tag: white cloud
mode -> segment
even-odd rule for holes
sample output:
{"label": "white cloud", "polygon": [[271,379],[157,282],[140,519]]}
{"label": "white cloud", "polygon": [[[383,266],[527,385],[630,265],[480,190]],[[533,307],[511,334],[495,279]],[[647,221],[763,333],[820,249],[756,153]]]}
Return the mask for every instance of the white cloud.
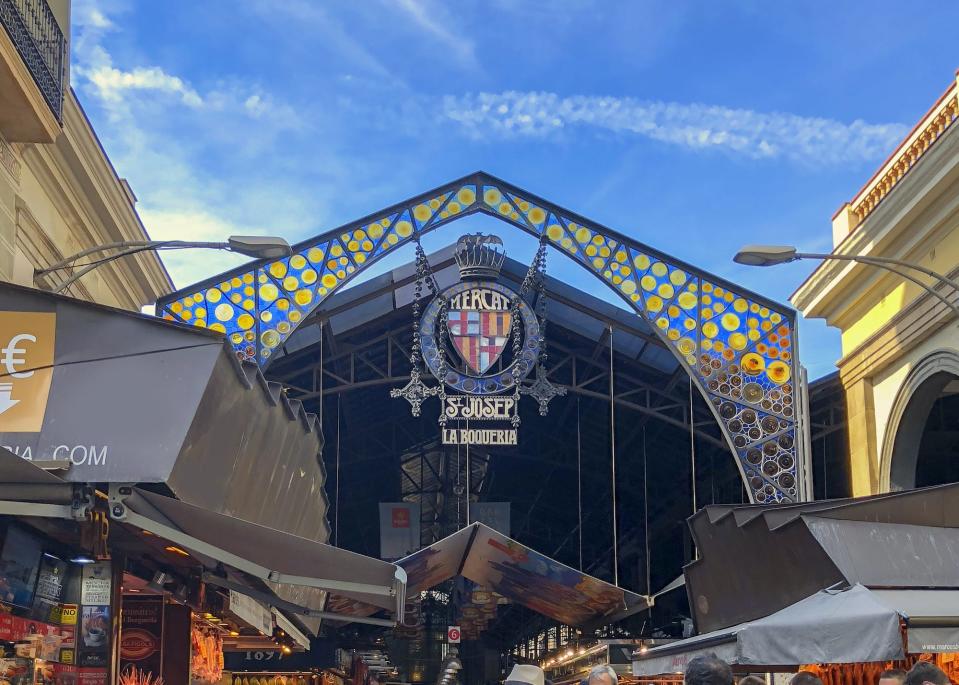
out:
{"label": "white cloud", "polygon": [[103,29],[112,28],[113,24],[97,7],[89,7],[85,13],[81,16],[77,17],[76,21],[81,24],[96,28]]}
{"label": "white cloud", "polygon": [[262,98],[258,95],[252,95],[244,101],[244,108],[253,116],[258,117],[267,111],[268,108]]}
{"label": "white cloud", "polygon": [[[77,0],[82,19],[75,24],[73,82],[80,95],[91,100],[90,114],[98,110],[108,123],[97,130],[120,176],[129,178],[139,198],[137,209],[152,239],[223,240],[230,235],[270,234],[291,235],[317,217],[304,194],[291,182],[274,174],[275,140],[281,132],[301,132],[304,126],[293,108],[276,100],[256,85],[239,80],[218,79],[215,87],[200,93],[189,81],[158,66],[127,66],[108,49],[111,34],[121,31],[124,22],[113,22],[94,0]],[[246,261],[244,257],[208,250],[162,251],[161,256],[178,286],[183,286]]]}
{"label": "white cloud", "polygon": [[177,94],[185,105],[192,107],[199,107],[203,105],[203,100],[197,92],[178,77],[169,74],[159,67],[139,67],[129,71],[122,71],[111,66],[99,66],[89,70],[83,70],[82,74],[96,87],[100,96],[107,100],[121,100],[125,91],[134,90],[149,90]]}
{"label": "white cloud", "polygon": [[444,96],[440,116],[461,126],[468,135],[481,139],[491,134],[543,138],[559,135],[566,129],[642,137],[694,150],[724,150],[752,158],[782,158],[814,164],[835,164],[873,160],[886,154],[906,132],[906,126],[899,124],[871,124],[861,120],[845,123],[834,120],[776,112],[768,113],[722,106],[641,100],[621,97],[585,96],[562,96],[548,92],[510,92]]}

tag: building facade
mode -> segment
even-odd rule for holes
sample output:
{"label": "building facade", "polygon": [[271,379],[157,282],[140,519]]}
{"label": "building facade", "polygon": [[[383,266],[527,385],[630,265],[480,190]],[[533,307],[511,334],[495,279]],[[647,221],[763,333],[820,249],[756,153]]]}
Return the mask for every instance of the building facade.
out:
{"label": "building facade", "polygon": [[[69,83],[70,0],[0,0],[0,207],[0,279],[28,286],[51,287],[71,275],[71,271],[61,271],[39,280],[35,273],[83,249],[108,243],[147,239],[147,233],[135,210],[136,199],[128,184],[118,177]],[[146,252],[105,264],[68,288],[68,295],[127,309],[138,309],[172,288],[171,280],[154,252]]]}
{"label": "building facade", "polygon": [[[959,336],[955,312],[941,297],[952,303],[959,301],[959,290],[914,268],[894,266],[890,269],[839,259],[823,261],[790,299],[807,317],[822,318],[842,331],[842,356],[837,364],[846,399],[850,473],[855,496],[959,480],[955,457],[959,452],[957,407],[953,400],[959,378]],[[890,258],[956,279],[959,269],[959,126],[954,125],[959,109],[955,80],[860,191],[833,216],[833,255],[848,257]]]}

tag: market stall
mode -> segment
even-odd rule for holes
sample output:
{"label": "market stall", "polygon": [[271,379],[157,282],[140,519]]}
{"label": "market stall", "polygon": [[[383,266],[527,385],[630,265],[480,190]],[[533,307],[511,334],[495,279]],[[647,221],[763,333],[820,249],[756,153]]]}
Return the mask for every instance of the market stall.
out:
{"label": "market stall", "polygon": [[689,520],[701,556],[685,569],[687,591],[696,624],[703,632],[696,636],[635,654],[633,674],[646,678],[682,673],[688,661],[699,654],[714,653],[740,672],[793,671],[814,666],[827,674],[833,685],[861,685],[865,671],[890,663],[906,664],[920,657],[951,666],[959,656],[959,506],[959,483],[865,498],[777,506],[708,506]]}

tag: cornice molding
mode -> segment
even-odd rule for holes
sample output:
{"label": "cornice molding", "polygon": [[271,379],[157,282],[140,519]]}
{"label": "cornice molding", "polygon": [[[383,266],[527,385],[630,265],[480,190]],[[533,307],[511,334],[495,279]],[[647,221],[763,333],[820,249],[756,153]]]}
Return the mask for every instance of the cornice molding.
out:
{"label": "cornice molding", "polygon": [[[959,204],[956,197],[943,199],[945,190],[951,183],[959,183],[959,127],[950,127],[943,135],[942,139],[924,158],[924,162],[907,175],[864,222],[835,250],[835,254],[900,258],[907,260]],[[871,266],[836,260],[824,260],[790,297],[790,302],[810,318],[825,318],[830,325],[838,325],[837,321],[852,304],[863,299],[879,285],[889,287],[881,282],[899,283],[901,279],[890,272]],[[937,201],[948,206],[929,221],[921,221],[923,212],[935,206]]]}

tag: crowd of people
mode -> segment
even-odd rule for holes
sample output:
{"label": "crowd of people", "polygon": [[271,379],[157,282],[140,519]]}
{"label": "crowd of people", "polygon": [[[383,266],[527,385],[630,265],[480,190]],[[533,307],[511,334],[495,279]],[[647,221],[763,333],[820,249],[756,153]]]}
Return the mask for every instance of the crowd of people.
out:
{"label": "crowd of people", "polygon": [[[684,677],[684,685],[767,685],[766,679],[753,675],[749,675],[736,679],[729,664],[714,655],[710,654],[695,657],[688,662]],[[875,685],[952,685],[946,673],[935,664],[925,661],[919,661],[909,671],[894,669],[883,671]],[[542,669],[534,665],[516,665],[506,680],[505,685],[550,685]],[[616,671],[608,665],[600,665],[592,669],[580,685],[619,685]],[[824,685],[822,680],[813,672],[801,671],[790,678],[789,685]]]}

